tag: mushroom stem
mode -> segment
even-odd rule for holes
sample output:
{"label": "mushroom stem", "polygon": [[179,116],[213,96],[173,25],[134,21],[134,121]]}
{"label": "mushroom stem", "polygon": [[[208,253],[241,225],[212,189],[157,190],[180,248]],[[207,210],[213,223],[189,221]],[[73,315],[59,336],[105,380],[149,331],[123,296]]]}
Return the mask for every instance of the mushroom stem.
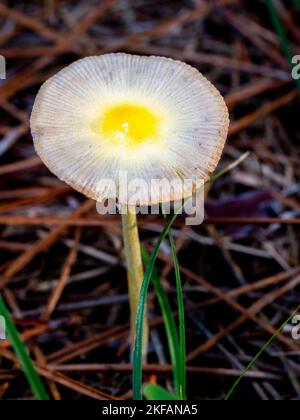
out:
{"label": "mushroom stem", "polygon": [[[128,206],[123,209],[122,219],[123,231],[124,249],[126,257],[127,269],[128,287],[131,317],[131,345],[133,350],[135,339],[136,318],[139,296],[143,278],[143,267],[137,222],[135,207]],[[148,345],[148,325],[147,316],[145,315],[143,323],[143,359],[146,360]]]}

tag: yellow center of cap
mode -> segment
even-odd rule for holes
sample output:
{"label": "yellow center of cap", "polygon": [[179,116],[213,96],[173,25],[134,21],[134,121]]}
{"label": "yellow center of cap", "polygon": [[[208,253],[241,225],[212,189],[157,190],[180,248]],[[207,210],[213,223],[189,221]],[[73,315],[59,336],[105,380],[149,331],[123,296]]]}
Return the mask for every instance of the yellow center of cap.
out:
{"label": "yellow center of cap", "polygon": [[143,106],[128,104],[120,104],[112,107],[105,111],[102,121],[102,131],[114,140],[123,142],[129,145],[135,145],[147,140],[152,139],[158,135],[159,118],[150,110]]}

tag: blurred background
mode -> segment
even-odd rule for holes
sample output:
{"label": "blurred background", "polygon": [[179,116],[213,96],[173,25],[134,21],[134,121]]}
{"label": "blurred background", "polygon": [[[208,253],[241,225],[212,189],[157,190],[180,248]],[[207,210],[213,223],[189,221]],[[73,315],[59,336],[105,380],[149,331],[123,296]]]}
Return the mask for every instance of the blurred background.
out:
{"label": "blurred background", "polygon": [[[218,169],[224,168],[247,152],[251,153],[244,162],[215,182],[207,191],[205,222],[199,227],[184,226],[184,218],[179,218],[173,229],[183,281],[187,327],[188,399],[221,400],[257,352],[300,303],[299,225],[300,221],[299,110],[300,81],[291,77],[291,57],[300,53],[300,2],[296,0],[192,0],[4,1],[0,2],[0,53],[6,60],[6,79],[0,82],[0,287],[17,325],[35,360],[42,366],[48,389],[54,399],[70,399],[131,398],[131,374],[129,362],[129,308],[119,216],[97,216],[95,205],[51,175],[35,154],[29,129],[29,118],[35,96],[41,84],[60,69],[81,57],[119,51],[148,55],[162,55],[186,61],[201,71],[224,95],[230,111],[231,123],[229,137]],[[300,344],[290,321],[241,382],[232,398],[239,400],[291,400],[300,398]],[[171,378],[170,360],[159,306],[152,286],[149,295],[149,313],[151,329],[148,363],[144,370],[144,380],[169,386]],[[28,385],[14,358],[8,341],[0,344],[0,397],[4,399],[32,398]],[[164,242],[160,252],[157,267],[176,314],[176,290],[171,252],[168,242]],[[162,217],[139,217],[142,242],[150,253],[163,227]]]}

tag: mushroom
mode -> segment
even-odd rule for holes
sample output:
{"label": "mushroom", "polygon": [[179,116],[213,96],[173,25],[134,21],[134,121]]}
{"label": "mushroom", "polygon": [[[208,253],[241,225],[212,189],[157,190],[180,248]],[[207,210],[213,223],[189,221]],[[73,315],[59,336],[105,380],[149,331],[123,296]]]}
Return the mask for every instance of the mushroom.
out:
{"label": "mushroom", "polygon": [[[80,59],[60,71],[43,84],[36,98],[30,121],[32,134],[36,151],[49,170],[76,190],[99,202],[115,196],[123,210],[123,232],[127,264],[133,340],[138,298],[143,272],[135,209],[127,196],[120,192],[120,174],[126,174],[128,184],[138,179],[143,181],[138,198],[138,204],[149,205],[181,199],[190,196],[211,174],[219,161],[227,135],[229,122],[227,107],[218,90],[196,69],[182,62],[163,57],[130,55],[122,53],[114,53]],[[176,183],[174,188],[159,190],[151,188],[151,183],[154,179],[171,181],[188,179],[193,181],[188,188]],[[114,181],[116,188],[103,188],[103,179]],[[147,329],[145,320],[144,331],[144,350],[147,345]]]}

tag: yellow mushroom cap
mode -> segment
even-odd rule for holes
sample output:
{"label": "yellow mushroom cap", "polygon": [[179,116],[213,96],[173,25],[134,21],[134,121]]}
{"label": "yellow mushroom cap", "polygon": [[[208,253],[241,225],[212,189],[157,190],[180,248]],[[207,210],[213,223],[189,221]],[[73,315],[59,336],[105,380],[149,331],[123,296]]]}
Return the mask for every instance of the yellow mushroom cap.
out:
{"label": "yellow mushroom cap", "polygon": [[[191,195],[203,182],[215,168],[220,158],[227,135],[229,122],[228,111],[224,101],[217,89],[196,69],[182,62],[162,57],[149,57],[118,53],[84,58],[66,67],[43,84],[36,98],[31,117],[31,129],[36,151],[46,165],[54,174],[80,192],[98,201],[106,199],[109,191],[103,189],[102,180],[113,179],[119,188],[120,173],[126,173],[127,182],[137,179],[143,179],[145,186],[140,203],[149,205],[164,201],[178,200]],[[150,186],[152,179],[159,180],[192,180],[193,186],[154,193]],[[117,198],[122,204],[126,204],[116,192]]]}

